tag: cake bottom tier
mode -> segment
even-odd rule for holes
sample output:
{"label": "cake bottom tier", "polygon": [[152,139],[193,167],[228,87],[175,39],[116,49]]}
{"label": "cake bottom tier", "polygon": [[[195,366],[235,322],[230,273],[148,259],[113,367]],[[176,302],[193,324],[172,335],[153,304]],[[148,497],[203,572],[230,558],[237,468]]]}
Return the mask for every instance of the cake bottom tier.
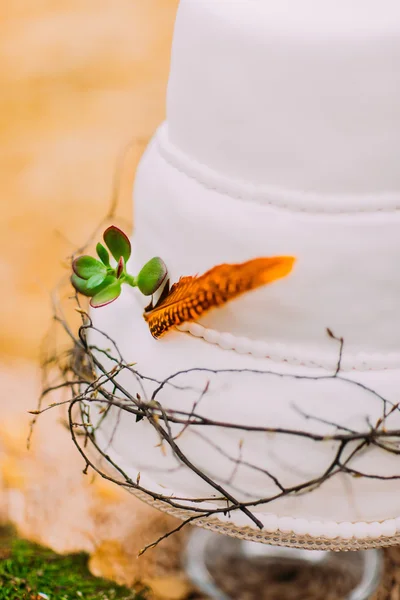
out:
{"label": "cake bottom tier", "polygon": [[[231,507],[227,514],[220,512],[213,517],[232,527],[257,527],[242,509],[232,508],[234,502],[244,503],[267,531],[326,538],[359,539],[396,538],[400,532],[400,414],[396,404],[399,400],[400,369],[354,372],[331,372],[245,355],[213,345],[188,333],[174,331],[157,341],[151,337],[134,290],[125,290],[119,301],[92,313],[93,322],[98,331],[91,331],[91,343],[112,353],[112,344],[99,331],[107,334],[117,345],[125,362],[135,365],[118,373],[117,380],[135,399],[137,394],[162,416],[157,420],[173,444],[169,444],[146,418],[136,422],[136,415],[113,406],[97,432],[97,442],[134,482],[140,473],[140,485],[156,493],[181,499],[180,504],[189,508],[195,506],[211,510]],[[114,364],[99,352],[100,359],[110,370]]]}

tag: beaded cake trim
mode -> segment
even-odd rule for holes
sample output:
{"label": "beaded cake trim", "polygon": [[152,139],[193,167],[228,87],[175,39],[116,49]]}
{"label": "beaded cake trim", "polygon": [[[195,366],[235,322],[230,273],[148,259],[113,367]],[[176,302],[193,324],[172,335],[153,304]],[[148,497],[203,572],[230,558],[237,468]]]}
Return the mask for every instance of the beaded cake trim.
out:
{"label": "beaded cake trim", "polygon": [[[380,522],[333,522],[312,521],[287,517],[278,517],[274,515],[262,515],[257,513],[258,517],[262,519],[264,527],[260,532],[255,526],[243,525],[238,525],[234,522],[217,518],[200,518],[192,524],[240,539],[283,546],[296,547],[313,550],[331,550],[335,551],[358,550],[396,545],[400,544],[400,518],[390,519]],[[132,493],[141,500],[163,512],[180,519],[185,520],[193,515],[189,511],[173,508],[159,500],[155,500],[146,494],[135,489]]]}
{"label": "beaded cake trim", "polygon": [[[220,514],[210,518],[199,517],[193,524],[239,538],[274,544],[302,547],[313,549],[317,543],[318,549],[347,550],[354,550],[382,545],[387,546],[400,543],[400,517],[371,522],[322,521],[288,517],[282,517],[272,514],[257,513],[257,517],[263,522],[263,529],[259,530],[242,515],[236,513],[229,516]],[[141,490],[132,490],[133,494],[148,504],[162,511],[181,519],[186,519],[194,515],[190,510],[191,499],[187,499],[188,510],[170,506],[161,500],[156,500]],[[149,480],[149,486],[153,491],[162,490],[163,494],[174,496],[173,492],[164,488]],[[118,454],[119,465],[124,463]],[[144,479],[148,478],[143,474]]]}
{"label": "beaded cake trim", "polygon": [[159,127],[155,140],[156,147],[161,157],[171,166],[209,190],[228,195],[232,198],[253,202],[298,213],[344,215],[381,212],[393,212],[400,211],[400,195],[396,192],[387,192],[371,194],[333,194],[288,190],[268,185],[256,185],[248,181],[236,180],[220,174],[206,165],[199,162],[189,156],[177,147],[169,140],[167,123],[166,122]]}
{"label": "beaded cake trim", "polygon": [[[299,518],[285,517],[257,512],[257,517],[264,523],[261,531],[243,515],[238,513],[227,515],[220,514],[209,518],[201,517],[192,524],[239,538],[280,545],[294,546],[314,549],[317,543],[318,549],[347,550],[356,550],[369,547],[386,546],[400,543],[400,517],[371,522],[349,522],[323,521]],[[171,506],[160,500],[154,499],[145,492],[137,489],[132,489],[131,493],[146,503],[166,513],[181,519],[186,519],[194,515],[190,510],[191,500],[187,498],[187,510]],[[143,473],[142,480],[147,487],[155,492],[159,491],[163,494],[174,497],[173,491],[165,488],[156,483]],[[117,452],[113,451],[115,461],[127,472],[128,466]]]}
{"label": "beaded cake trim", "polygon": [[[288,348],[286,344],[266,342],[243,337],[239,337],[227,332],[220,332],[213,329],[207,328],[196,322],[187,322],[177,327],[179,331],[188,333],[197,338],[203,338],[206,342],[216,345],[225,350],[232,350],[240,354],[249,354],[257,358],[265,358],[276,362],[285,363],[296,366],[304,366],[313,368],[336,369],[338,357],[332,354],[320,355],[320,359],[315,359],[312,354],[308,356],[300,349],[288,356]],[[382,354],[360,353],[356,355],[342,357],[341,366],[341,371],[367,371],[396,369],[400,368],[400,353]]]}

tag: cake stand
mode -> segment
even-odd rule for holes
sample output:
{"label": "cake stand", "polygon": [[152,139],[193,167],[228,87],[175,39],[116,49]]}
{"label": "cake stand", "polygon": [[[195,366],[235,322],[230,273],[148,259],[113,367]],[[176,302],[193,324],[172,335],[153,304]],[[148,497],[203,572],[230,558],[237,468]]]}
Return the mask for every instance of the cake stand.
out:
{"label": "cake stand", "polygon": [[237,591],[238,584],[246,589],[245,598],[304,598],[306,593],[305,588],[310,589],[309,595],[313,597],[324,597],[326,585],[335,592],[335,597],[350,600],[364,600],[369,599],[379,583],[382,570],[382,558],[381,551],[373,549],[347,553],[274,546],[229,537],[199,529],[192,533],[187,545],[184,559],[185,569],[193,583],[202,591],[215,600],[229,600],[242,597]]}
{"label": "cake stand", "polygon": [[[341,600],[368,600],[378,588],[383,571],[383,548],[400,542],[399,536],[360,540],[335,538],[331,540],[321,536],[295,535],[278,530],[274,532],[260,531],[252,527],[240,527],[228,522],[222,523],[218,518],[198,519],[189,535],[183,553],[183,567],[188,577],[199,590],[212,600],[263,599],[295,600],[306,598]],[[189,519],[192,513],[169,508],[161,501],[155,501],[146,494],[136,491],[133,495],[155,508],[183,520]]]}

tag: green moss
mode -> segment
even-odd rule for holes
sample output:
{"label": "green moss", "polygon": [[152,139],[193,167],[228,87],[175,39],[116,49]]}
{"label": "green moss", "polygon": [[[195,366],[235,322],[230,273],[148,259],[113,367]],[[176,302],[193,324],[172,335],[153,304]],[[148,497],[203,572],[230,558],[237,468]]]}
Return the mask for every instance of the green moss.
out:
{"label": "green moss", "polygon": [[133,600],[145,600],[146,596],[144,592],[136,592],[115,584],[109,581],[94,577],[89,572],[87,566],[88,558],[86,554],[59,555],[48,549],[24,540],[15,538],[12,529],[0,529],[0,600]]}

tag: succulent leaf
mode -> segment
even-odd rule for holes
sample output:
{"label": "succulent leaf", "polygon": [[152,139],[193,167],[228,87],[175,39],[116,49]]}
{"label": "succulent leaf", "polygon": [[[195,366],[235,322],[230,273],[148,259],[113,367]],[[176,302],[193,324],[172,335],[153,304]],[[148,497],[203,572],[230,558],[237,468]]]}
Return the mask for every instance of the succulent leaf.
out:
{"label": "succulent leaf", "polygon": [[131,245],[129,239],[124,232],[123,232],[118,228],[114,226],[109,226],[111,227],[107,228],[103,235],[103,239],[115,260],[118,262],[121,256],[125,259],[125,264],[129,260],[131,253]]}
{"label": "succulent leaf", "polygon": [[95,274],[87,280],[87,289],[91,290],[100,286],[102,285],[104,281],[106,277],[106,275],[104,274]]}
{"label": "succulent leaf", "polygon": [[106,266],[110,266],[110,261],[109,254],[106,248],[99,242],[96,246],[96,251],[102,263]]}
{"label": "succulent leaf", "polygon": [[72,285],[76,291],[82,294],[87,296],[91,296],[92,295],[92,291],[87,289],[87,280],[81,278],[76,275],[74,272],[71,276],[70,280]]}
{"label": "succulent leaf", "polygon": [[104,306],[112,302],[118,298],[121,292],[121,285],[120,281],[113,278],[114,280],[111,284],[107,286],[102,288],[97,294],[91,298],[90,305],[94,308],[96,308]]}
{"label": "succulent leaf", "polygon": [[111,276],[107,276],[102,282],[101,284],[94,287],[90,289],[88,285],[89,281],[78,277],[74,272],[71,277],[71,283],[75,289],[75,290],[84,295],[89,297],[93,296],[97,293],[104,287],[109,285],[115,281],[115,277]]}
{"label": "succulent leaf", "polygon": [[80,278],[88,280],[94,275],[104,274],[104,278],[107,273],[107,269],[101,262],[94,258],[88,255],[84,255],[77,258],[73,261],[72,266],[74,273]]}
{"label": "succulent leaf", "polygon": [[164,261],[159,257],[154,257],[147,262],[142,268],[137,277],[137,285],[139,289],[144,295],[149,296],[155,293],[165,280],[168,272]]}

